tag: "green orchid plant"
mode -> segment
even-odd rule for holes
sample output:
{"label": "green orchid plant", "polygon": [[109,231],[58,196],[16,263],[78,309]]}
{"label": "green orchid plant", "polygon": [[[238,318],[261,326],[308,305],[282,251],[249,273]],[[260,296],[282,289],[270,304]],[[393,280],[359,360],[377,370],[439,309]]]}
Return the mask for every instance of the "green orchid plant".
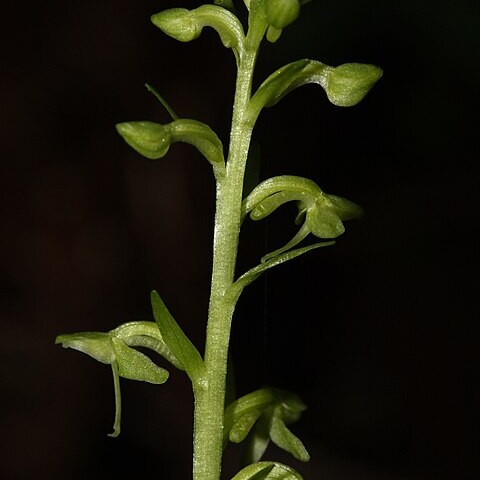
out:
{"label": "green orchid plant", "polygon": [[[228,443],[246,442],[244,464],[232,480],[301,479],[300,473],[276,461],[261,461],[270,441],[302,461],[308,461],[310,457],[304,445],[288,427],[299,419],[306,405],[293,393],[268,386],[240,397],[226,405],[228,358],[231,324],[236,304],[244,288],[269,269],[320,247],[330,246],[345,230],[344,221],[361,217],[363,211],[358,205],[341,197],[325,193],[314,181],[296,176],[284,175],[264,180],[244,197],[244,177],[253,128],[263,108],[274,106],[292,90],[309,83],[319,84],[333,104],[344,108],[359,103],[382,75],[381,69],[372,65],[353,63],[332,67],[315,60],[303,59],[284,66],[273,73],[252,93],[252,79],[260,45],[264,39],[272,43],[278,41],[284,29],[298,17],[307,1],[291,0],[243,0],[248,12],[247,31],[238,18],[233,0],[219,0],[194,9],[174,8],[152,15],[152,23],[166,34],[182,42],[190,42],[200,36],[204,27],[214,28],[226,48],[231,49],[236,60],[237,73],[230,138],[227,156],[221,140],[210,127],[200,121],[178,117],[159,94],[148,85],[170,114],[173,121],[163,125],[148,121],[121,122],[115,127],[127,144],[148,159],[164,158],[173,142],[190,143],[211,164],[216,184],[216,208],[213,243],[213,265],[205,347],[202,355],[187,337],[156,291],[151,294],[154,321],[128,322],[107,333],[89,332],[59,335],[55,343],[84,352],[100,362],[110,365],[113,373],[116,407],[113,436],[119,435],[121,410],[120,377],[162,385],[170,375],[135,347],[143,347],[160,355],[174,367],[185,372],[190,379],[195,399],[193,480],[220,480],[222,455]],[[235,270],[241,226],[248,216],[255,221],[262,220],[287,202],[294,202],[299,210],[295,221],[300,229],[285,245],[264,255],[256,266],[239,276]],[[318,238],[317,242],[304,244],[309,235]]]}

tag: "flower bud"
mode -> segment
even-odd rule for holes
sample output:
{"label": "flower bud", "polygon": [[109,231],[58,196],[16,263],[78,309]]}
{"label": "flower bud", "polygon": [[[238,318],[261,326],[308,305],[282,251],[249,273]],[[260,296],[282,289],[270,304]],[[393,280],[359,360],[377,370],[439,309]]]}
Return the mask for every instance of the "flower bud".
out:
{"label": "flower bud", "polygon": [[352,106],[357,104],[365,97],[368,92],[381,77],[383,73],[381,69],[373,65],[354,63],[347,63],[339,66],[333,69],[328,76],[327,81],[326,90],[328,98],[334,105],[341,106]]}
{"label": "flower bud", "polygon": [[152,23],[159,28],[166,34],[175,39],[182,42],[188,42],[197,38],[201,34],[202,28],[198,23],[194,15],[192,15],[190,11],[184,8],[172,8],[150,16]]}
{"label": "flower bud", "polygon": [[265,6],[268,23],[277,29],[282,29],[294,21],[298,17],[300,10],[299,0],[265,0]]}
{"label": "flower bud", "polygon": [[169,129],[165,126],[153,122],[145,121],[135,121],[133,122],[126,122],[117,124],[116,129],[126,142],[139,153],[149,159],[158,159],[163,157],[167,152],[172,140]]}

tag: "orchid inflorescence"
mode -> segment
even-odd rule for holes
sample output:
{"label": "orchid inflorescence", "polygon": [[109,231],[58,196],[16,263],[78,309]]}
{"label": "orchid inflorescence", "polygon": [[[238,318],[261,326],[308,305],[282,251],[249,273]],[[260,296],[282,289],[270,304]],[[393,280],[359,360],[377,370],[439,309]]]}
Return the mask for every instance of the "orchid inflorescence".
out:
{"label": "orchid inflorescence", "polygon": [[[155,89],[148,84],[146,88],[159,99],[172,118],[172,122],[161,124],[144,120],[119,123],[115,127],[127,144],[146,158],[155,160],[164,157],[175,142],[191,144],[212,166],[217,191],[211,292],[204,355],[200,353],[180,327],[156,291],[151,292],[151,302],[155,321],[128,322],[106,333],[92,332],[59,335],[55,341],[65,347],[78,350],[111,367],[113,373],[116,407],[113,436],[119,435],[121,410],[120,377],[162,385],[168,379],[169,373],[136,348],[150,349],[179,370],[185,371],[191,382],[195,400],[193,480],[220,480],[222,454],[228,443],[246,443],[243,467],[231,480],[298,480],[302,478],[296,470],[278,462],[262,460],[270,441],[302,461],[308,461],[310,457],[304,445],[288,427],[298,420],[306,407],[298,396],[288,391],[270,387],[264,387],[225,404],[228,379],[232,372],[227,368],[231,323],[236,304],[244,288],[267,270],[320,247],[330,246],[345,230],[344,221],[361,217],[362,209],[354,203],[339,196],[325,193],[314,181],[299,176],[281,175],[262,181],[246,196],[243,191],[244,175],[253,128],[263,108],[273,107],[292,90],[309,83],[320,85],[331,103],[343,108],[359,103],[382,75],[382,70],[373,65],[349,63],[333,67],[315,60],[303,59],[288,64],[275,71],[253,93],[252,78],[260,44],[264,38],[273,43],[278,41],[287,27],[298,18],[308,0],[243,0],[249,14],[246,33],[232,0],[219,0],[194,9],[174,8],[152,15],[151,22],[166,34],[181,42],[190,42],[199,37],[205,27],[213,28],[218,34],[223,45],[234,53],[237,69],[237,77],[228,155],[217,133],[202,121],[179,117]],[[262,220],[288,202],[294,202],[299,209],[295,220],[299,231],[284,246],[264,255],[255,267],[238,276],[235,269],[241,225],[248,217],[255,221]],[[305,244],[310,234],[321,241]]]}

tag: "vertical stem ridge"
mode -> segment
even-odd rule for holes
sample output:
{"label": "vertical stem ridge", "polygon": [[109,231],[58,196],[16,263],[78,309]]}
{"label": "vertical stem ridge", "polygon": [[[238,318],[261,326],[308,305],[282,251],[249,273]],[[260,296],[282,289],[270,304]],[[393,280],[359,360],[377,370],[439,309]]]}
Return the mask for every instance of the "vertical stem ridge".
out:
{"label": "vertical stem ridge", "polygon": [[211,291],[205,351],[206,386],[195,391],[194,451],[193,474],[194,480],[220,480],[223,434],[223,420],[228,351],[231,324],[235,303],[226,301],[224,294],[233,282],[235,269],[241,220],[241,205],[243,189],[243,180],[252,131],[253,127],[244,120],[251,93],[252,78],[258,49],[246,49],[239,65],[237,78],[226,176],[217,181],[217,197],[214,234],[213,265]]}

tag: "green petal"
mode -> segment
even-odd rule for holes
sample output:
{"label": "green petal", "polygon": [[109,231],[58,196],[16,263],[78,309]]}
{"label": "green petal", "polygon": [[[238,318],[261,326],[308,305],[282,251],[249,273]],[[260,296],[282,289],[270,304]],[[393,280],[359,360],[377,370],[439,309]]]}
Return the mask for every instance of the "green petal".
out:
{"label": "green petal", "polygon": [[119,373],[121,377],[133,380],[149,382],[155,384],[162,384],[166,382],[169,375],[168,371],[158,366],[154,363],[145,355],[136,350],[125,345],[123,341],[114,337],[112,341],[114,348],[119,369]]}
{"label": "green petal", "polygon": [[254,425],[262,414],[264,410],[261,408],[257,408],[241,416],[236,420],[229,433],[229,440],[234,443],[239,443],[245,439]]}
{"label": "green petal", "polygon": [[306,220],[306,225],[311,233],[319,238],[328,239],[336,238],[345,232],[345,228],[339,217],[333,212],[321,207],[313,207],[307,211]]}
{"label": "green petal", "polygon": [[304,445],[286,426],[282,416],[282,407],[277,405],[270,421],[270,437],[273,443],[274,443],[279,447],[293,455],[297,459],[304,462],[309,461],[310,457]]}

